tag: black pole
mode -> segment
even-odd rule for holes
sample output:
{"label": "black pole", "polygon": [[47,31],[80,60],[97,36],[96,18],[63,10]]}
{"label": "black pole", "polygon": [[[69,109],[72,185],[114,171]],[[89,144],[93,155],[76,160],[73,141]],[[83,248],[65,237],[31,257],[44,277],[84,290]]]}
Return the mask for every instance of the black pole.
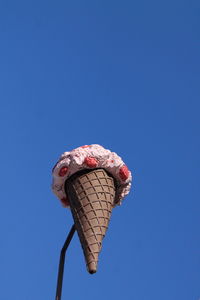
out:
{"label": "black pole", "polygon": [[61,300],[62,288],[63,276],[64,272],[65,256],[67,249],[72,239],[76,229],[75,230],[75,225],[73,225],[69,233],[61,251],[60,256],[59,267],[58,272],[57,285],[56,296],[55,300]]}

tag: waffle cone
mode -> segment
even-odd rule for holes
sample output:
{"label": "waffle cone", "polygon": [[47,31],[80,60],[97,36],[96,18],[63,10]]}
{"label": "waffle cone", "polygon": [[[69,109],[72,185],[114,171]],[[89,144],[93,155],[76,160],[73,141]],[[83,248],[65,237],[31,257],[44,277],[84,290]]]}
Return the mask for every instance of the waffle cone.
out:
{"label": "waffle cone", "polygon": [[91,274],[97,272],[98,257],[101,250],[103,240],[109,224],[115,196],[115,188],[114,179],[103,169],[97,169],[93,170],[87,170],[79,172],[72,176],[66,181],[65,188],[67,194],[69,198],[72,213],[76,228],[83,250],[88,271]]}

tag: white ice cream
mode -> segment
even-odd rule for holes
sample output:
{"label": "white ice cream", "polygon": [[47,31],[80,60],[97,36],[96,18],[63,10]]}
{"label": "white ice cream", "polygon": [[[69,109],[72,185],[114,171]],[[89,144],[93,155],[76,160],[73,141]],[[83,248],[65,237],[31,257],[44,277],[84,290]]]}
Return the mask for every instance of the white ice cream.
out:
{"label": "white ice cream", "polygon": [[90,169],[103,168],[115,178],[117,183],[117,187],[115,201],[115,205],[119,205],[124,197],[128,194],[130,190],[132,177],[130,172],[127,167],[119,156],[115,153],[103,148],[102,146],[96,144],[79,147],[75,149],[70,152],[64,152],[61,156],[59,160],[53,169],[52,174],[53,176],[52,189],[56,196],[60,199],[64,207],[69,207],[69,204],[62,199],[66,199],[66,195],[64,187],[66,180],[72,175],[78,171],[86,169]]}

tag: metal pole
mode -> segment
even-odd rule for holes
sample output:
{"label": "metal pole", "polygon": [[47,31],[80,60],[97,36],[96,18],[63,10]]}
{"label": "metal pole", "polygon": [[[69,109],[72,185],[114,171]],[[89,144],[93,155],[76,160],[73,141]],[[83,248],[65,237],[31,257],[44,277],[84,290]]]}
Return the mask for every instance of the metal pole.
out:
{"label": "metal pole", "polygon": [[65,259],[65,255],[68,247],[72,239],[76,229],[75,230],[75,225],[73,225],[69,233],[61,251],[60,256],[59,267],[58,272],[57,285],[56,296],[55,300],[61,300],[62,290],[62,286],[64,270]]}

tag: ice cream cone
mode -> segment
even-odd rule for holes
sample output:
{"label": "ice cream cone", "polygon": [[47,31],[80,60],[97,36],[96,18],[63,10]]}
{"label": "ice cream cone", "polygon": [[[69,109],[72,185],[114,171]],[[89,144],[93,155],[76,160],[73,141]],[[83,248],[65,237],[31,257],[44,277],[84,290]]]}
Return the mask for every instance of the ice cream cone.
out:
{"label": "ice cream cone", "polygon": [[91,275],[97,271],[98,257],[101,250],[102,242],[108,227],[115,198],[115,183],[113,177],[108,174],[104,169],[94,169],[92,170],[86,170],[78,172],[67,179],[65,185],[65,191],[68,196],[73,217],[78,234],[83,250],[88,271]]}

